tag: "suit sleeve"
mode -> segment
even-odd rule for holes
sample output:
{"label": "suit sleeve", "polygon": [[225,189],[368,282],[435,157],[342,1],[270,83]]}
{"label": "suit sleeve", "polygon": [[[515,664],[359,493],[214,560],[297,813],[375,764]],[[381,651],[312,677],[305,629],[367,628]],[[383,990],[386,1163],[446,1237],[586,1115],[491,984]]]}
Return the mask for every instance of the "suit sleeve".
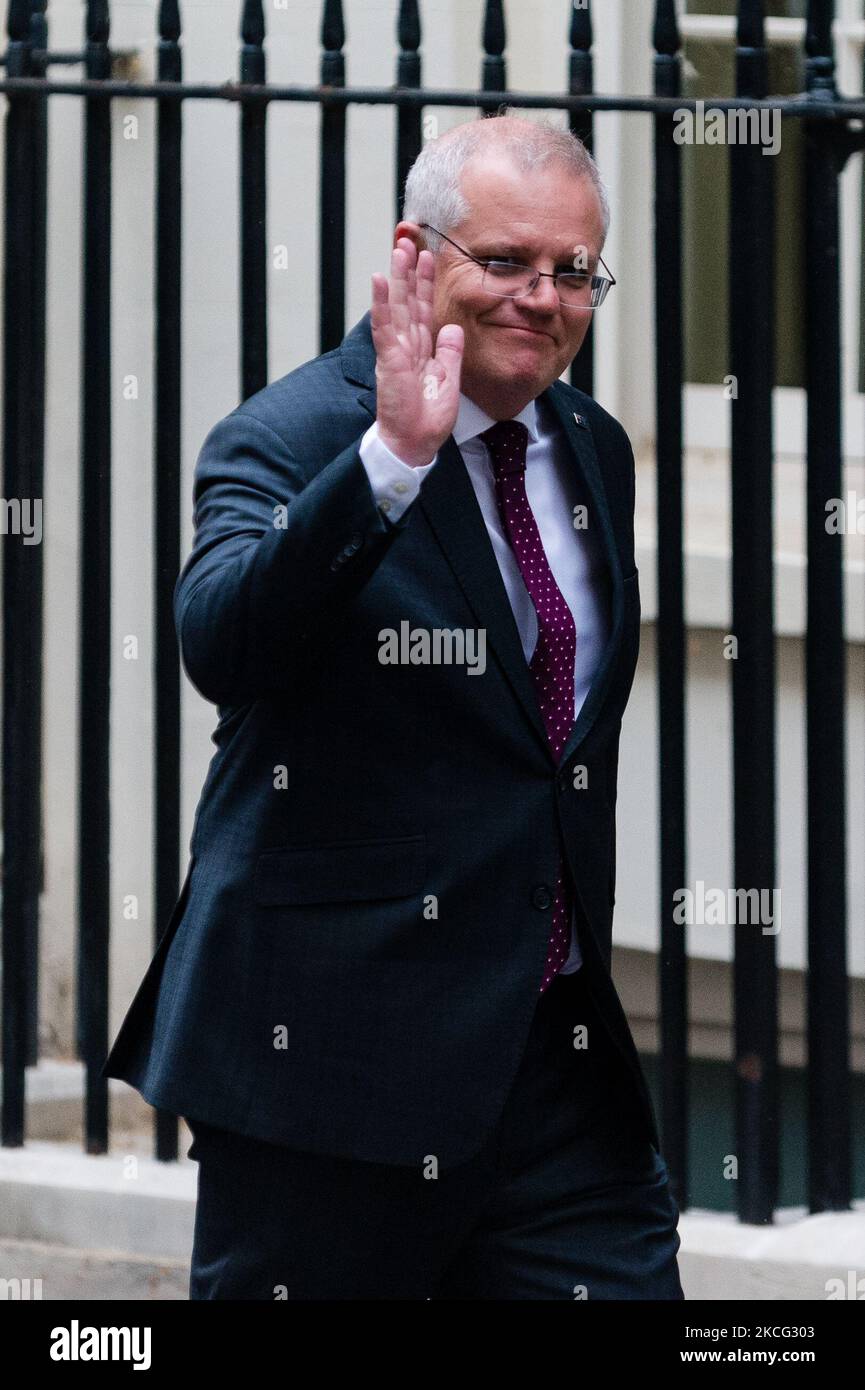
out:
{"label": "suit sleeve", "polygon": [[[618,738],[615,747],[615,758],[610,796],[613,808],[611,823],[611,841],[609,883],[609,897],[611,920],[614,915],[616,900],[617,856],[617,781],[619,757]],[[619,424],[619,430],[623,446],[628,476],[628,490],[629,506],[628,517],[630,554],[634,556],[635,540],[636,467],[632,444],[625,430]]]}
{"label": "suit sleeve", "polygon": [[630,438],[620,423],[615,421],[615,434],[618,445],[618,451],[624,463],[627,479],[627,549],[635,569],[635,514],[636,492],[636,475],[635,458]]}
{"label": "suit sleeve", "polygon": [[410,512],[392,524],[377,507],[355,440],[309,480],[280,434],[242,408],[223,419],[208,434],[196,463],[194,481],[194,537],[192,551],[175,585],[174,612],[183,663],[191,681],[205,698],[217,704],[240,704],[286,687],[297,664],[311,659],[317,644],[327,638],[328,619],[358,593],[409,520]]}
{"label": "suit sleeve", "polygon": [[636,480],[635,459],[630,439],[628,439],[628,453],[630,472],[630,518],[632,535],[632,539],[634,539],[636,488]]}

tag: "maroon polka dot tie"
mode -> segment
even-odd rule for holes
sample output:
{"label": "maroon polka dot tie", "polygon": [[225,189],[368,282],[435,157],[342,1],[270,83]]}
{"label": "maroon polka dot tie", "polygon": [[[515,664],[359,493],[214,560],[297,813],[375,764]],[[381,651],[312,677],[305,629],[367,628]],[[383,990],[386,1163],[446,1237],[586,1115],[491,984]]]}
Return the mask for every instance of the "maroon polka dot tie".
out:
{"label": "maroon polka dot tie", "polygon": [[[518,420],[499,421],[481,434],[491,453],[497,500],[504,526],[538,617],[538,639],[529,666],[554,759],[557,765],[574,721],[576,633],[574,619],[550,569],[537,526],[527,498],[525,478],[528,429]],[[550,944],[540,992],[545,990],[569,955],[572,897],[570,878],[560,853]]]}

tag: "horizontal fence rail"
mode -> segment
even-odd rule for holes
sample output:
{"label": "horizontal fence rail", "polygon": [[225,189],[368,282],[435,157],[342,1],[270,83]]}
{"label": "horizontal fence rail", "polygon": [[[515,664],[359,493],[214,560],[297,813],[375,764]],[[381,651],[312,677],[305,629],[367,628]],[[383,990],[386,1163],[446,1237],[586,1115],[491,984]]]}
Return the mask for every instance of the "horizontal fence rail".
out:
{"label": "horizontal fence rail", "polygon": [[[0,90],[5,97],[4,303],[4,497],[42,499],[44,462],[48,105],[51,96],[78,96],[84,102],[77,1045],[87,1074],[84,1117],[85,1145],[91,1153],[106,1152],[110,1130],[107,1081],[99,1075],[108,1045],[111,616],[111,101],[152,98],[156,106],[154,525],[154,945],[178,897],[180,818],[180,668],[173,620],[173,587],[181,563],[181,278],[183,103],[191,99],[236,102],[240,107],[238,216],[241,246],[239,400],[268,384],[266,109],[272,101],[320,106],[319,349],[330,350],[346,331],[346,108],[387,105],[395,111],[394,211],[400,217],[406,173],[423,145],[423,109],[437,106],[474,109],[478,117],[506,108],[565,112],[569,128],[591,146],[604,113],[649,113],[653,121],[656,453],[657,455],[660,1092],[665,1154],[679,1205],[688,1205],[688,956],[685,929],[673,919],[674,893],[688,881],[682,396],[684,383],[682,147],[676,142],[673,117],[701,103],[684,93],[681,27],[674,0],[656,0],[651,40],[654,92],[643,97],[594,92],[592,12],[589,3],[563,4],[564,90],[555,94],[507,90],[507,28],[503,0],[486,0],[475,91],[423,86],[421,7],[416,0],[397,3],[394,87],[356,86],[347,82],[346,29],[340,0],[324,0],[318,85],[268,82],[262,0],[239,4],[238,76],[234,81],[186,83],[182,78],[181,5],[162,1],[157,10],[156,80],[127,81],[112,75],[116,63],[134,55],[110,49],[110,4],[87,2],[82,52],[50,50],[46,2],[10,0]],[[805,224],[800,229],[810,256],[806,292],[808,527],[807,643],[805,644],[808,737],[808,1166],[812,1211],[845,1210],[851,1198],[849,978],[847,976],[842,551],[823,526],[825,499],[842,494],[839,249],[839,177],[849,156],[864,149],[865,99],[838,93],[832,47],[833,0],[809,0],[802,94],[771,97],[763,0],[739,0],[734,44],[735,94],[704,105],[726,112],[772,111],[801,124],[805,139]],[[732,664],[735,882],[769,892],[777,886],[773,514],[773,164],[754,145],[731,145],[729,233],[730,375],[748,387],[731,400],[733,627],[739,656]],[[25,1070],[37,1062],[39,895],[42,886],[42,548],[3,542],[2,1144],[25,1142]],[[737,1187],[739,1218],[771,1223],[779,1195],[778,966],[773,937],[737,924],[733,962]],[[177,1158],[177,1122],[173,1115],[156,1114],[156,1156]],[[570,371],[574,384],[591,393],[593,383],[592,333]],[[82,66],[83,77],[50,77],[50,67]]]}
{"label": "horizontal fence rail", "polygon": [[[108,79],[104,82],[45,80],[24,77],[0,79],[0,92],[141,97],[170,96],[173,100],[216,99],[245,103],[280,101],[341,105],[358,104],[409,106],[499,107],[503,105],[541,110],[558,110],[659,113],[698,109],[701,98],[668,98],[534,93],[503,89],[473,92],[448,88],[344,87],[256,84],[247,85],[238,82],[185,84],[180,90],[166,82],[138,82]],[[865,99],[837,97],[819,104],[805,96],[763,98],[706,98],[701,104],[722,110],[777,110],[781,115],[819,121],[862,119],[865,115]],[[852,133],[853,148],[860,148],[857,131]]]}

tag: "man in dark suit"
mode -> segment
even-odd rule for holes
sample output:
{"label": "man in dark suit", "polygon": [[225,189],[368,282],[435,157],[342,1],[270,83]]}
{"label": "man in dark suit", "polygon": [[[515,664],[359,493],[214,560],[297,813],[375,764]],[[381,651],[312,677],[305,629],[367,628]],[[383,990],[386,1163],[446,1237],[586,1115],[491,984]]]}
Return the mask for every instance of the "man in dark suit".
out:
{"label": "man in dark suit", "polygon": [[196,463],[194,547],[176,585],[176,618],[185,667],[197,690],[220,707],[214,753],[197,812],[182,893],[104,1069],[191,1124],[199,1173],[191,1298],[680,1299],[677,1220],[649,1093],[610,971],[619,732],[638,657],[640,606],[633,548],[634,460],[624,429],[592,399],[560,381],[610,283],[600,256],[609,217],[604,186],[586,149],[567,132],[510,116],[469,123],[427,145],[410,173],[388,277],[373,276],[373,307],[337,348],[252,396],[211,430]]}

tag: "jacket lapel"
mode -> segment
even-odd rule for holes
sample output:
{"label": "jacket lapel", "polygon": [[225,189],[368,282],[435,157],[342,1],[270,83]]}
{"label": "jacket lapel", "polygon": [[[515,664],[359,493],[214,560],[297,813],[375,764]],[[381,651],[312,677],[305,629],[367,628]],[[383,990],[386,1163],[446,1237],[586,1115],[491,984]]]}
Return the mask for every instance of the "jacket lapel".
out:
{"label": "jacket lapel", "polygon": [[555,409],[569,442],[592,502],[592,515],[598,519],[608,569],[612,582],[613,609],[610,634],[589,690],[566,742],[559,765],[564,767],[593,725],[602,706],[620,644],[624,612],[624,591],[622,571],[608,502],[593,437],[587,423],[578,425],[573,410],[573,396],[557,381],[542,395]]}
{"label": "jacket lapel", "polygon": [[[467,469],[453,436],[449,436],[440,450],[438,462],[425,480],[418,500],[470,606],[531,725],[552,760],[552,756],[535,689],[506,590]],[[576,423],[571,407],[573,398],[556,382],[541,396],[556,409],[600,524],[603,544],[613,583],[613,617],[611,634],[588,694],[572,728],[558,766],[564,766],[591,727],[602,704],[620,638],[623,615],[623,589],[621,568],[600,467],[590,429]],[[364,388],[356,398],[371,417],[375,416],[375,359],[367,314],[344,339],[340,349],[343,371],[347,379]]]}
{"label": "jacket lapel", "polygon": [[474,613],[478,626],[486,631],[487,643],[494,651],[511,686],[543,745],[550,753],[549,744],[534,685],[501,573],[469,475],[452,435],[442,447],[435,467],[424,481],[419,500],[443,551]]}

